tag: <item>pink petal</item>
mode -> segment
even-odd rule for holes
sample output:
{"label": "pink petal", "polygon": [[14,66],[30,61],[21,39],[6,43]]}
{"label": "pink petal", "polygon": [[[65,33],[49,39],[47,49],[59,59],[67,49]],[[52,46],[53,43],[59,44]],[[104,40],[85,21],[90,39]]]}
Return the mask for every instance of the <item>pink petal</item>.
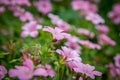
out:
{"label": "pink petal", "polygon": [[34,31],[29,34],[33,37],[37,37],[38,35],[38,31]]}
{"label": "pink petal", "polygon": [[48,76],[48,74],[46,70],[42,68],[39,68],[35,70],[34,73],[35,76],[46,76],[44,77]]}

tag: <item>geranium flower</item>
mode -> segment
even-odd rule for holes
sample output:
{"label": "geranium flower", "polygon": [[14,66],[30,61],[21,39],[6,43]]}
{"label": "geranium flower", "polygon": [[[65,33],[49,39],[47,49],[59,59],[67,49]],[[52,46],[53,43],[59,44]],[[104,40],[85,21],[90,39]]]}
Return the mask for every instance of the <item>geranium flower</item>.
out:
{"label": "geranium flower", "polygon": [[86,17],[86,20],[88,20],[92,22],[94,24],[104,23],[105,21],[101,18],[102,17],[97,14],[93,13],[89,13]]}
{"label": "geranium flower", "polygon": [[32,37],[37,37],[38,35],[38,30],[42,28],[42,26],[37,24],[35,21],[32,21],[26,24],[22,27],[23,32],[21,34],[22,37],[24,38],[28,36],[29,35]]}
{"label": "geranium flower", "polygon": [[80,58],[78,53],[75,51],[71,49],[66,47],[62,47],[62,50],[58,49],[55,51],[58,53],[62,56],[62,59],[69,62],[70,61],[74,61],[81,62],[81,58]]}
{"label": "geranium flower", "polygon": [[57,40],[61,40],[70,36],[70,34],[65,33],[63,30],[57,27],[54,28],[56,29],[54,29],[50,27],[47,27],[43,28],[43,32],[44,31],[50,32],[53,36],[53,38]]}
{"label": "geranium flower", "polygon": [[98,71],[94,71],[95,67],[88,64],[78,63],[76,68],[74,68],[74,70],[75,72],[84,74],[88,77],[92,78],[93,80],[95,78],[95,74],[97,76],[101,76],[102,74],[102,73]]}
{"label": "geranium flower", "polygon": [[103,45],[104,44],[108,44],[112,46],[115,46],[116,45],[115,41],[111,39],[105,34],[100,34],[98,38],[99,42],[99,43]]}
{"label": "geranium flower", "polygon": [[34,4],[38,10],[40,12],[46,15],[47,14],[51,12],[52,10],[52,6],[49,0],[44,0],[46,1],[39,0],[39,1],[34,3]]}

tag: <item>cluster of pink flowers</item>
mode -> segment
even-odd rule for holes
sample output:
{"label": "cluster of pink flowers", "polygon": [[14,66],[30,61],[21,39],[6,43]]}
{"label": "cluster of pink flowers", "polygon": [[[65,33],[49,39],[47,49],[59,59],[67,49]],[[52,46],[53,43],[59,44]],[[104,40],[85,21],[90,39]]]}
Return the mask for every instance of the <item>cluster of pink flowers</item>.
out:
{"label": "cluster of pink flowers", "polygon": [[54,29],[50,27],[44,27],[43,30],[44,31],[50,32],[52,34],[53,38],[59,41],[60,40],[65,39],[63,38],[67,38],[71,35],[67,33],[66,33],[61,29],[57,27],[54,28],[56,29]]}
{"label": "cluster of pink flowers", "polygon": [[59,28],[67,32],[71,29],[71,26],[66,22],[59,18],[59,16],[55,15],[50,13],[49,15],[48,13],[48,16],[51,20],[52,23]]}
{"label": "cluster of pink flowers", "polygon": [[34,18],[32,14],[32,13],[29,12],[24,10],[24,9],[17,7],[10,7],[13,12],[14,16],[19,17],[19,19],[23,22],[30,21],[34,20]]}
{"label": "cluster of pink flowers", "polygon": [[50,65],[46,64],[45,66],[39,65],[38,66],[35,70],[34,67],[34,65],[32,61],[33,60],[28,59],[27,58],[23,64],[23,66],[15,66],[15,69],[11,69],[9,72],[9,76],[12,77],[17,77],[21,80],[29,80],[34,76],[41,76],[48,77],[46,76],[54,77],[55,75],[55,73],[52,69]]}
{"label": "cluster of pink flowers", "polygon": [[109,31],[109,27],[105,25],[96,25],[96,28],[99,32],[100,33],[98,37],[99,44],[104,45],[104,44],[108,44],[112,46],[115,46],[116,44],[116,42],[109,37],[107,35]]}
{"label": "cluster of pink flowers", "polygon": [[101,76],[103,74],[101,72],[93,70],[95,69],[95,67],[88,64],[79,63],[75,64],[78,65],[74,68],[73,68],[75,72],[85,74],[84,78],[85,76],[85,78],[89,77],[93,79],[96,77],[94,76]]}
{"label": "cluster of pink flowers", "polygon": [[8,73],[7,72],[6,68],[2,65],[0,65],[0,80],[1,80],[6,76],[4,75]]}
{"label": "cluster of pink flowers", "polygon": [[80,15],[85,16],[85,19],[90,21],[94,24],[104,23],[104,19],[102,19],[100,15],[97,14],[98,9],[96,5],[93,4],[88,1],[80,0],[73,0],[72,4],[72,8],[75,10],[76,10],[80,11]]}
{"label": "cluster of pink flowers", "polygon": [[63,62],[73,71],[77,73],[81,73],[86,76],[84,76],[85,78],[89,77],[93,79],[95,78],[95,74],[97,76],[101,76],[102,75],[101,72],[95,71],[94,72],[95,67],[88,64],[83,64],[81,59],[78,53],[79,52],[77,52],[66,47],[62,47],[62,50],[58,49],[57,48],[56,52],[59,53],[62,57]]}
{"label": "cluster of pink flowers", "polygon": [[37,37],[39,33],[38,30],[42,28],[42,26],[37,24],[37,22],[36,21],[32,21],[30,22],[25,24],[22,28],[23,32],[21,34],[22,37],[24,38],[28,36],[29,35],[32,37]]}
{"label": "cluster of pink flowers", "polygon": [[116,64],[110,63],[106,66],[109,68],[109,72],[111,76],[112,77],[116,79],[114,80],[120,80],[120,54],[118,54],[114,57],[115,63]]}
{"label": "cluster of pink flowers", "polygon": [[52,3],[51,5],[50,0],[41,0],[34,2],[34,4],[38,11],[45,15],[51,12],[52,10]]}
{"label": "cluster of pink flowers", "polygon": [[112,22],[116,24],[120,24],[120,4],[116,4],[113,6],[113,10],[112,11],[108,13],[108,17],[112,20]]}
{"label": "cluster of pink flowers", "polygon": [[[3,6],[7,6],[9,10],[10,9],[12,11],[13,11],[14,16],[19,17],[19,19],[23,22],[34,20],[34,18],[32,14],[30,12],[26,11],[24,11],[26,10],[20,7],[24,5],[27,6],[31,6],[30,2],[28,1],[30,0],[23,0],[25,1],[19,0],[20,1],[14,0],[1,0],[1,2],[0,2]],[[1,11],[5,10],[1,8]]]}

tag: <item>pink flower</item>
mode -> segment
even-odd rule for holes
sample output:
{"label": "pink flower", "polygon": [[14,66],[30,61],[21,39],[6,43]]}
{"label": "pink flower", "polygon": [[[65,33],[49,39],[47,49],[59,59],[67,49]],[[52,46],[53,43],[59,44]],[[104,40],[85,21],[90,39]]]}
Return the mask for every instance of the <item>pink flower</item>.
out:
{"label": "pink flower", "polygon": [[23,66],[15,66],[16,69],[11,69],[9,72],[9,76],[12,77],[17,77],[21,80],[28,80],[32,78],[33,77],[33,73],[34,67],[33,62],[29,59],[25,60],[25,62],[23,64]]}
{"label": "pink flower", "polygon": [[98,39],[100,44],[108,44],[112,46],[115,46],[116,44],[114,40],[110,39],[107,35],[103,34],[100,34]]}
{"label": "pink flower", "polygon": [[104,20],[101,18],[102,17],[97,14],[93,13],[90,13],[86,16],[86,20],[88,20],[92,22],[94,24],[104,23]]}
{"label": "pink flower", "polygon": [[116,68],[116,72],[119,76],[120,74],[120,68]]}
{"label": "pink flower", "polygon": [[72,3],[72,8],[75,10],[80,10],[80,15],[81,13],[86,15],[90,13],[96,13],[97,11],[98,10],[96,5],[92,4],[88,1],[76,0],[74,0]]}
{"label": "pink flower", "polygon": [[5,7],[4,6],[0,6],[0,14],[5,12]]}
{"label": "pink flower", "polygon": [[49,13],[48,16],[51,20],[52,23],[56,25],[60,24],[64,21],[63,20],[59,18],[60,17],[51,13]]}
{"label": "pink flower", "polygon": [[0,65],[0,80],[2,80],[4,77],[6,73],[7,75],[7,71],[6,68],[2,65]]}
{"label": "pink flower", "polygon": [[41,68],[39,68],[35,70],[34,75],[37,76],[44,76],[44,77],[48,76],[48,74],[46,70],[47,69]]}
{"label": "pink flower", "polygon": [[54,72],[56,71],[52,70],[51,66],[47,64],[46,63],[45,67],[49,76],[52,77],[54,77],[56,73]]}
{"label": "pink flower", "polygon": [[117,54],[114,59],[115,59],[115,65],[120,68],[120,54]]}
{"label": "pink flower", "polygon": [[75,10],[84,10],[88,9],[89,5],[89,2],[80,0],[73,0],[72,4],[72,8]]}
{"label": "pink flower", "polygon": [[52,10],[52,6],[49,0],[46,0],[42,1],[44,0],[39,0],[39,1],[34,3],[34,4],[38,10],[40,12],[46,15],[47,14],[51,12]]}
{"label": "pink flower", "polygon": [[33,21],[34,19],[33,15],[29,12],[25,12],[24,14],[20,15],[20,17],[19,17],[21,21],[25,22],[26,21]]}
{"label": "pink flower", "polygon": [[112,11],[108,13],[108,17],[114,22],[112,23],[119,24],[120,24],[120,4],[116,4],[113,6],[113,10]]}
{"label": "pink flower", "polygon": [[66,46],[73,50],[78,51],[76,52],[80,53],[81,48],[79,44],[79,39],[78,38],[74,36],[71,36],[66,39],[68,40],[65,44]]}
{"label": "pink flower", "polygon": [[21,34],[22,37],[24,38],[28,36],[29,35],[32,37],[37,37],[38,35],[38,30],[42,28],[42,26],[37,24],[35,21],[32,21],[26,24],[22,27],[23,32]]}
{"label": "pink flower", "polygon": [[97,44],[91,42],[87,40],[81,40],[78,42],[82,45],[84,45],[92,49],[96,49],[100,50],[101,48],[101,46]]}
{"label": "pink flower", "polygon": [[108,33],[109,31],[109,30],[108,26],[104,25],[96,25],[96,28],[99,32],[104,33]]}
{"label": "pink flower", "polygon": [[88,29],[80,28],[77,30],[78,33],[85,36],[90,36],[88,37],[93,38],[94,37],[94,33],[89,31]]}
{"label": "pink flower", "polygon": [[62,22],[56,26],[58,27],[66,32],[68,32],[70,29],[70,25],[69,24],[65,22]]}
{"label": "pink flower", "polygon": [[95,71],[94,72],[95,67],[88,64],[78,63],[78,65],[75,69],[74,67],[74,71],[80,73],[84,74],[89,77],[93,79],[95,78],[95,74],[97,76],[101,76],[103,74],[101,72]]}
{"label": "pink flower", "polygon": [[62,47],[62,50],[58,49],[55,51],[58,53],[62,56],[62,59],[68,62],[70,61],[74,61],[81,62],[81,58],[80,58],[78,53],[77,52],[66,47]]}
{"label": "pink flower", "polygon": [[34,75],[37,76],[41,76],[48,77],[46,76],[54,77],[56,73],[54,72],[56,71],[52,70],[51,66],[47,64],[46,63],[45,67],[39,67],[39,68],[35,70]]}
{"label": "pink flower", "polygon": [[115,77],[117,73],[116,72],[116,68],[113,63],[108,64],[107,67],[111,70],[109,72],[111,76],[111,77]]}
{"label": "pink flower", "polygon": [[21,80],[28,80],[32,78],[33,74],[33,70],[32,70],[25,66],[16,66],[16,69],[11,69],[9,72],[9,76],[12,77],[17,77]]}
{"label": "pink flower", "polygon": [[113,11],[117,13],[120,13],[120,4],[115,4],[113,7]]}
{"label": "pink flower", "polygon": [[50,65],[46,65],[45,67],[39,67],[36,69],[34,69],[34,65],[32,61],[30,59],[26,59],[24,63],[23,62],[23,66],[15,66],[15,69],[11,69],[9,72],[9,76],[12,77],[17,77],[21,80],[29,80],[34,76],[42,76],[47,77],[48,76],[52,77],[55,76],[55,73],[52,69]]}
{"label": "pink flower", "polygon": [[19,1],[15,0],[12,0],[11,3],[15,5],[23,5],[30,6],[31,5],[29,1],[30,0],[17,0]]}
{"label": "pink flower", "polygon": [[66,22],[61,19],[56,15],[52,14],[48,14],[48,16],[51,20],[51,22],[57,26],[59,28],[67,32],[71,29],[71,26]]}
{"label": "pink flower", "polygon": [[80,76],[79,80],[83,80],[82,76],[81,78]]}
{"label": "pink flower", "polygon": [[49,32],[53,35],[53,39],[54,38],[57,40],[61,40],[70,36],[70,34],[64,33],[63,30],[59,29],[61,28],[55,27],[55,29],[54,29],[50,27],[46,27],[42,29],[44,30],[42,31],[46,31]]}

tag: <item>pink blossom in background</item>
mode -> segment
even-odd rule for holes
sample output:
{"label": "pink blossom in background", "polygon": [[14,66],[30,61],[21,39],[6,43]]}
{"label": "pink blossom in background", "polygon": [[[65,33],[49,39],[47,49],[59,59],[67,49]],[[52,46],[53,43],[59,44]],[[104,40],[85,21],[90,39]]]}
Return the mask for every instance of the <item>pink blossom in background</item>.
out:
{"label": "pink blossom in background", "polygon": [[108,17],[112,20],[110,21],[113,21],[113,23],[118,24],[120,24],[120,4],[117,4],[113,5],[113,10],[108,13]]}
{"label": "pink blossom in background", "polygon": [[61,19],[60,18],[60,17],[51,13],[49,13],[48,16],[50,18],[52,23],[56,25],[60,24],[64,21]]}
{"label": "pink blossom in background", "polygon": [[10,1],[8,0],[0,0],[0,4],[2,4],[6,5],[10,4]]}
{"label": "pink blossom in background", "polygon": [[96,25],[96,29],[101,33],[103,33],[107,34],[109,31],[109,27],[105,25]]}
{"label": "pink blossom in background", "polygon": [[59,16],[55,15],[50,13],[49,15],[48,13],[48,17],[52,20],[50,21],[57,26],[59,28],[65,31],[66,32],[70,31],[71,27],[68,23],[59,18]]}
{"label": "pink blossom in background", "polygon": [[101,76],[102,74],[102,73],[98,71],[94,71],[95,67],[88,64],[78,63],[76,68],[74,68],[74,70],[75,72],[84,74],[88,77],[92,78],[93,80],[95,77],[96,76]]}
{"label": "pink blossom in background", "polygon": [[57,27],[58,27],[66,32],[70,31],[70,27],[71,28],[69,24],[65,22],[63,22],[57,25]]}
{"label": "pink blossom in background", "polygon": [[11,8],[9,9],[13,11],[13,15],[17,17],[19,17],[19,19],[23,22],[29,21],[33,21],[34,20],[34,16],[32,15],[33,14],[27,11],[26,12],[24,8],[23,8],[12,6],[8,7]]}
{"label": "pink blossom in background", "polygon": [[22,29],[23,30],[21,34],[22,37],[24,38],[28,36],[29,35],[32,37],[37,37],[39,32],[37,31],[42,28],[42,26],[37,24],[35,21],[32,21],[28,23],[23,26]]}
{"label": "pink blossom in background", "polygon": [[101,48],[102,47],[98,44],[93,43],[88,40],[81,40],[78,42],[82,45],[84,45],[92,49],[96,49],[100,50]]}
{"label": "pink blossom in background", "polygon": [[88,29],[83,28],[79,28],[77,31],[78,33],[84,36],[89,36],[90,38],[94,38],[94,33],[89,31]]}
{"label": "pink blossom in background", "polygon": [[5,12],[5,7],[4,6],[0,6],[0,14],[1,14]]}
{"label": "pink blossom in background", "polygon": [[25,22],[26,21],[33,21],[34,19],[33,15],[29,12],[25,12],[24,14],[20,15],[20,17],[19,17],[21,21]]}
{"label": "pink blossom in background", "polygon": [[106,66],[111,70],[109,72],[111,76],[111,77],[115,77],[117,75],[116,70],[116,68],[113,63],[110,63]]}
{"label": "pink blossom in background", "polygon": [[119,54],[117,55],[116,55],[114,59],[115,59],[115,66],[120,68],[120,54]]}
{"label": "pink blossom in background", "polygon": [[62,59],[68,62],[71,61],[81,62],[81,58],[80,58],[78,53],[76,51],[72,50],[71,49],[66,47],[62,47],[62,50],[58,49],[55,51],[62,56]]}
{"label": "pink blossom in background", "polygon": [[113,11],[117,13],[120,13],[120,4],[117,4],[113,5]]}
{"label": "pink blossom in background", "polygon": [[4,75],[8,73],[7,72],[6,68],[2,65],[0,65],[0,80],[1,80],[6,76]]}
{"label": "pink blossom in background", "polygon": [[93,13],[89,13],[86,17],[86,20],[88,20],[92,22],[94,24],[104,23],[105,22],[104,19],[100,18],[102,17],[97,14]]}
{"label": "pink blossom in background", "polygon": [[78,53],[82,53],[80,52],[81,50],[81,48],[79,44],[79,39],[78,38],[74,36],[71,36],[67,38],[68,41],[64,44],[69,48],[78,52]]}
{"label": "pink blossom in background", "polygon": [[82,0],[84,1],[80,0],[73,0],[72,3],[72,8],[75,10],[79,10],[81,15],[82,12],[82,14],[86,14],[86,15],[90,13],[96,13],[98,10],[97,6],[93,4],[92,4],[88,1],[86,1]]}
{"label": "pink blossom in background", "polygon": [[100,34],[98,38],[99,43],[103,45],[104,44],[108,44],[112,46],[115,46],[116,44],[116,42],[108,37],[106,34]]}
{"label": "pink blossom in background", "polygon": [[35,7],[37,8],[39,12],[43,13],[45,15],[51,12],[52,10],[52,5],[50,1],[51,0],[39,0],[39,1],[34,3]]}
{"label": "pink blossom in background", "polygon": [[57,27],[54,28],[56,29],[54,29],[50,27],[44,27],[43,30],[44,31],[50,32],[52,34],[53,38],[57,40],[61,40],[70,36],[70,34],[66,33],[61,29]]}
{"label": "pink blossom in background", "polygon": [[116,68],[116,72],[119,76],[120,74],[120,67],[118,68]]}
{"label": "pink blossom in background", "polygon": [[80,0],[73,0],[72,3],[72,8],[75,10],[82,10],[80,9],[85,8],[89,6],[83,7],[83,5],[85,5],[84,1]]}
{"label": "pink blossom in background", "polygon": [[[96,3],[99,3],[101,0],[87,0],[87,1],[90,1],[90,2],[96,2]],[[86,0],[85,0],[86,1]]]}
{"label": "pink blossom in background", "polygon": [[11,3],[15,5],[23,5],[30,6],[31,5],[29,1],[30,0],[11,0]]}
{"label": "pink blossom in background", "polygon": [[13,11],[13,15],[17,17],[21,16],[25,11],[25,9],[18,7],[11,6],[10,9],[11,10]]}

